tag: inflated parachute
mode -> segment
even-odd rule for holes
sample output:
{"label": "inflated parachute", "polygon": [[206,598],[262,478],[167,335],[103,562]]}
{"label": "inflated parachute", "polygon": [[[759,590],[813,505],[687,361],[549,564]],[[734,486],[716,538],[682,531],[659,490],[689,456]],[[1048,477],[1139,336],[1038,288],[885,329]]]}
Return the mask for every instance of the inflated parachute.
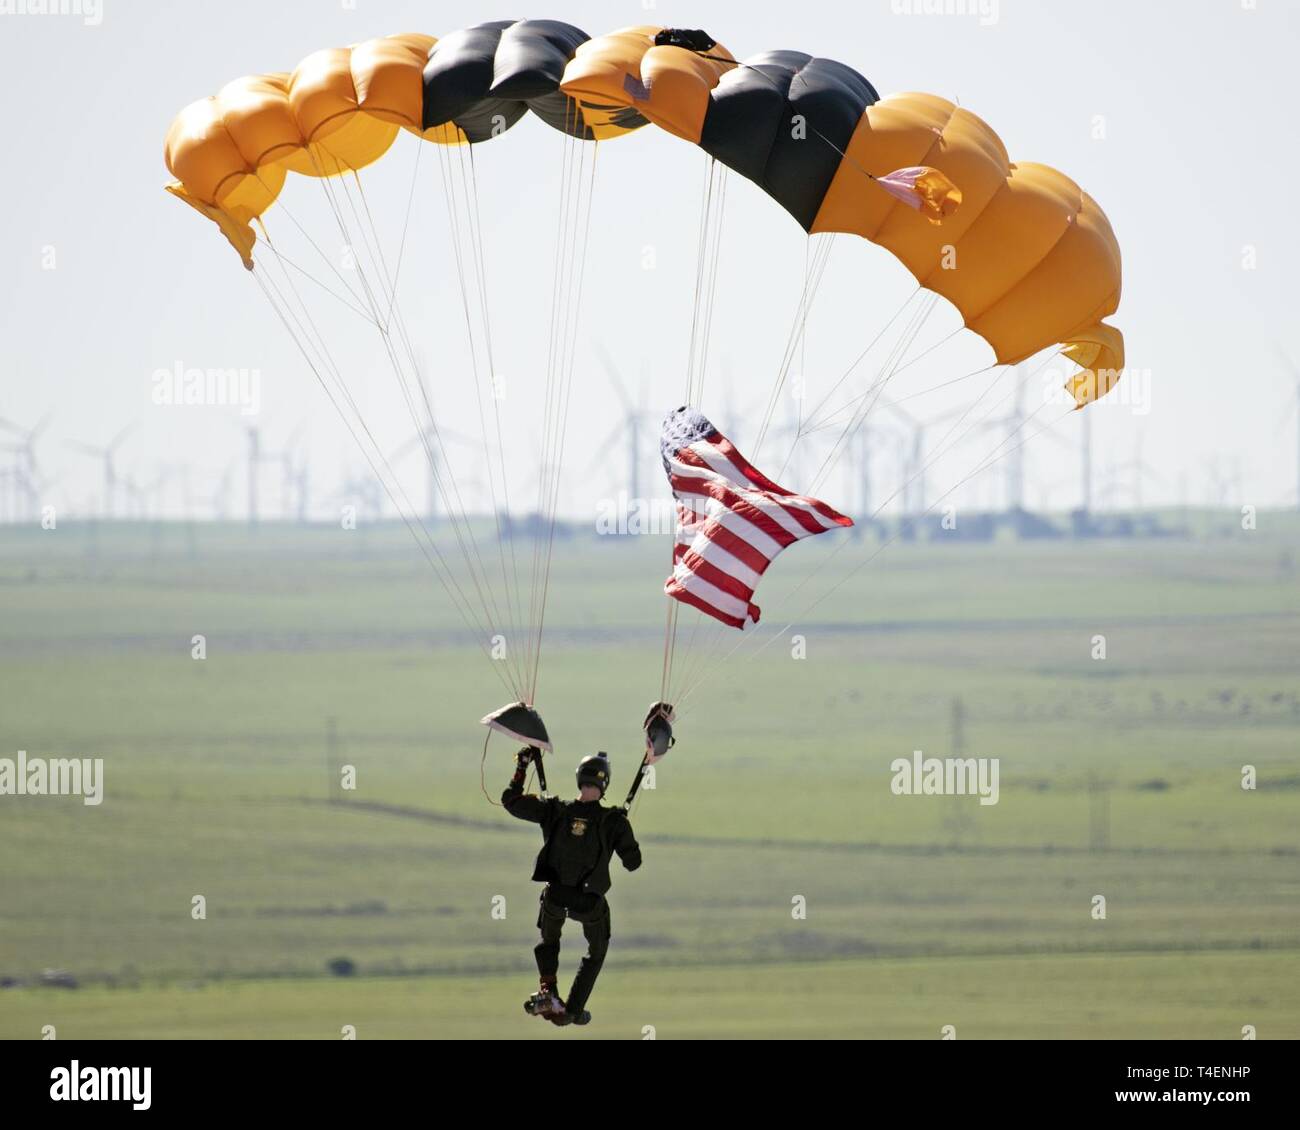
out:
{"label": "inflated parachute", "polygon": [[176,181],[168,189],[216,222],[251,270],[255,236],[250,224],[273,204],[289,173],[328,178],[363,168],[383,155],[401,130],[443,145],[481,142],[503,134],[530,110],[553,128],[583,139],[612,139],[651,123],[696,145],[767,192],[809,233],[854,233],[891,251],[924,287],[951,301],[969,328],[988,342],[1000,364],[1015,364],[1055,344],[1081,369],[1066,384],[1078,408],[1108,392],[1125,363],[1122,334],[1102,320],[1119,306],[1121,255],[1111,226],[1095,201],[1067,176],[1045,165],[1011,161],[996,133],[976,115],[936,95],[909,93],[880,97],[868,79],[842,63],[781,49],[738,61],[706,35],[652,27],[628,28],[594,39],[571,25],[546,19],[484,23],[448,36],[396,35],[310,54],[293,72],[245,77],[183,110],[170,127],[164,156]]}
{"label": "inflated parachute", "polygon": [[[1105,320],[1120,303],[1121,261],[1115,235],[1097,203],[1067,176],[1044,165],[1011,161],[998,135],[976,115],[938,96],[916,92],[881,96],[868,79],[845,64],[784,49],[738,59],[704,32],[636,26],[594,38],[566,23],[544,19],[486,22],[442,38],[407,33],[315,52],[293,70],[241,78],[181,111],[169,129],[164,150],[173,194],[216,223],[239,255],[262,289],[377,472],[391,472],[358,407],[295,285],[297,265],[281,253],[261,221],[292,175],[318,182],[349,245],[364,244],[375,284],[357,267],[359,290],[328,265],[341,289],[323,287],[375,326],[428,455],[432,480],[449,464],[397,294],[397,273],[383,257],[359,173],[385,155],[402,132],[434,145],[442,165],[454,253],[444,258],[459,271],[475,378],[493,374],[472,153],[531,114],[562,135],[564,150],[550,347],[546,348],[543,411],[529,426],[542,437],[532,569],[515,557],[509,499],[493,499],[500,577],[477,545],[475,529],[456,491],[438,487],[465,561],[462,586],[422,522],[397,507],[476,640],[525,639],[490,667],[514,695],[511,705],[482,719],[493,730],[542,749],[551,743],[534,705],[556,511],[592,190],[582,188],[583,162],[596,145],[653,125],[707,153],[709,186],[720,166],[757,184],[810,235],[845,232],[886,249],[928,292],[922,313],[891,350],[881,378],[851,405],[851,418],[820,476],[870,411],[940,296],[989,347],[1001,368],[1055,348],[1079,367],[1065,385],[1077,409],[1108,393],[1124,365],[1123,337]],[[663,449],[681,509],[665,631],[663,685],[645,724],[652,757],[671,745],[672,706],[686,682],[672,682],[678,610],[691,603],[707,617],[742,629],[759,619],[753,591],[774,554],[798,538],[852,523],[817,499],[790,492],[754,469],[700,413],[688,408],[669,420]],[[694,312],[711,311],[706,250],[711,195],[706,191]],[[486,417],[496,412],[499,483],[506,483],[499,403],[480,401],[485,473],[494,484]],[[707,358],[692,330],[685,403],[698,405]],[[793,354],[789,345],[753,454],[757,455]],[[702,652],[687,674],[712,671],[712,656]],[[805,324],[813,269],[808,273],[797,327]],[[470,306],[482,312],[481,331],[470,326]]]}

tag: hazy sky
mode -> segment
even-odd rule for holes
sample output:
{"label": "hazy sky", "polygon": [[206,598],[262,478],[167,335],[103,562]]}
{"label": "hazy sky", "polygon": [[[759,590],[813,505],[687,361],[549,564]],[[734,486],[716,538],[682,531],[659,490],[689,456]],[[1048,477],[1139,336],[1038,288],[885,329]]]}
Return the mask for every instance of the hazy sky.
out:
{"label": "hazy sky", "polygon": [[[1079,181],[1107,211],[1124,252],[1124,297],[1115,317],[1150,403],[1098,405],[1091,420],[1100,489],[1112,477],[1111,502],[1130,501],[1135,453],[1150,467],[1144,501],[1223,498],[1265,506],[1296,501],[1296,374],[1285,371],[1278,348],[1300,361],[1292,264],[1300,260],[1294,96],[1300,5],[1282,0],[1003,0],[930,15],[923,0],[774,3],[555,0],[537,13],[473,2],[249,0],[102,0],[102,18],[24,13],[22,0],[0,1],[0,62],[5,172],[0,237],[0,416],[28,424],[54,412],[37,452],[54,498],[78,508],[98,501],[101,468],[67,441],[100,444],[131,422],[119,469],[147,482],[165,465],[191,465],[195,495],[206,498],[227,466],[241,484],[245,418],[235,407],[167,407],[152,403],[154,371],[175,366],[259,370],[263,443],[274,451],[298,428],[314,469],[318,506],[361,458],[254,285],[213,226],[164,193],[163,136],[178,110],[242,74],[289,69],[312,50],[397,31],[448,32],[483,20],[525,15],[563,19],[594,35],[637,23],[704,27],[739,58],[782,47],[838,58],[864,73],[880,91],[925,90],[956,99],[994,125],[1015,158],[1051,163]],[[655,415],[677,404],[684,381],[704,158],[697,149],[650,128],[601,146],[569,446],[566,511],[589,515],[596,498],[627,486],[623,460],[591,467],[590,452],[617,422],[620,404],[593,351],[599,341]],[[546,349],[562,136],[533,119],[475,150],[498,369],[506,376],[505,430],[518,490],[536,473],[535,404]],[[705,409],[728,419],[728,371],[742,446],[772,385],[800,289],[809,241],[787,215],[751,184],[729,178]],[[437,160],[422,156],[402,281],[402,304],[446,421],[463,432],[477,429]],[[816,400],[911,290],[910,278],[877,247],[839,236],[798,366]],[[371,328],[336,311],[329,328],[367,416],[390,451],[412,430]],[[1029,504],[1072,505],[1079,499],[1078,413],[1028,445]],[[399,241],[418,142],[405,134],[365,180],[389,248]],[[979,367],[988,358],[973,338],[911,370],[903,393]],[[293,179],[282,198],[292,212],[315,220],[329,254],[343,254],[314,183]],[[951,484],[999,438],[988,429],[927,475],[933,491]],[[927,420],[968,405],[979,388],[961,386],[908,405]],[[883,434],[875,467],[880,487],[894,488],[902,476]],[[995,472],[961,496],[972,503],[998,503],[1002,478]],[[951,307],[939,310],[919,342],[936,341],[956,325]],[[400,468],[417,500],[423,483],[415,454]],[[277,239],[294,234],[276,208],[266,218]],[[276,506],[279,472],[266,471],[267,509]],[[835,502],[850,488],[833,476],[823,490]],[[464,481],[473,488],[473,449],[464,450]],[[787,475],[800,488],[813,460]]]}

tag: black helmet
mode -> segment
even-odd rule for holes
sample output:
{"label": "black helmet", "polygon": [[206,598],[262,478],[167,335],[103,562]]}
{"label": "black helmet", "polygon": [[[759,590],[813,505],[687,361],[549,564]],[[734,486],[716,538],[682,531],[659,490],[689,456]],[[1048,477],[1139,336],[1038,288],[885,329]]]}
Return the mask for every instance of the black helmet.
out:
{"label": "black helmet", "polygon": [[606,752],[603,751],[583,758],[577,767],[576,774],[577,783],[579,787],[592,786],[599,788],[603,797],[611,780],[611,771]]}

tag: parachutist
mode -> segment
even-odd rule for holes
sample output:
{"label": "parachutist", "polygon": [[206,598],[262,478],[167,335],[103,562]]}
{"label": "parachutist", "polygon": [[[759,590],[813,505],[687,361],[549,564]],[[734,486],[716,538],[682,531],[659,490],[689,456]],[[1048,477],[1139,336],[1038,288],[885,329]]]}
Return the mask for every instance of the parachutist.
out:
{"label": "parachutist", "polygon": [[[542,988],[525,1002],[525,1011],[561,1025],[589,1023],[590,1015],[584,1010],[603,964],[610,940],[610,911],[606,895],[611,885],[609,863],[615,853],[628,872],[639,869],[643,859],[625,811],[600,804],[612,779],[608,758],[603,752],[584,757],[575,771],[579,797],[570,801],[524,794],[524,781],[535,758],[540,764],[540,750],[528,745],[517,753],[515,773],[502,795],[502,804],[513,817],[541,825],[543,840],[531,878],[546,884],[541,893],[537,924],[541,935],[534,951]],[[566,1000],[561,1000],[556,992],[561,933],[567,918],[580,923],[588,946]]]}

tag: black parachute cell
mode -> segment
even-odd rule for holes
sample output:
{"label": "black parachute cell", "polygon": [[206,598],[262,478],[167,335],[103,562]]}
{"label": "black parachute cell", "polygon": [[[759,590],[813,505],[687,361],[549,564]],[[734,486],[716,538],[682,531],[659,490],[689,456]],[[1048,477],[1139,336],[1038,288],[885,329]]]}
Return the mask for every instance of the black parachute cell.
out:
{"label": "black parachute cell", "polygon": [[712,93],[701,136],[700,146],[730,168],[758,184],[792,214],[805,230],[810,230],[844,153],[866,107],[880,100],[876,90],[864,76],[844,64],[791,51],[773,51],[756,56],[724,75]]}
{"label": "black parachute cell", "polygon": [[700,144],[706,151],[733,170],[763,186],[778,131],[789,118],[789,87],[794,74],[812,57],[794,52],[772,52],[724,74],[711,95],[711,102],[703,126]]}
{"label": "black parachute cell", "polygon": [[439,40],[431,49],[423,73],[423,125],[425,129],[453,122],[464,129],[463,121],[476,113],[487,98],[494,75],[496,50],[502,32],[512,21],[495,21],[454,32]]}
{"label": "black parachute cell", "polygon": [[491,92],[494,96],[524,101],[556,93],[568,62],[581,44],[587,41],[590,36],[574,26],[551,20],[524,20],[513,25],[502,33],[496,56],[496,70]]}
{"label": "black parachute cell", "polygon": [[579,46],[589,38],[585,32],[566,23],[550,20],[490,21],[450,35],[434,44],[424,71],[423,128],[455,123],[472,143],[486,140],[515,125],[530,109],[548,125],[584,139],[590,136],[570,100],[558,89],[565,67]]}

